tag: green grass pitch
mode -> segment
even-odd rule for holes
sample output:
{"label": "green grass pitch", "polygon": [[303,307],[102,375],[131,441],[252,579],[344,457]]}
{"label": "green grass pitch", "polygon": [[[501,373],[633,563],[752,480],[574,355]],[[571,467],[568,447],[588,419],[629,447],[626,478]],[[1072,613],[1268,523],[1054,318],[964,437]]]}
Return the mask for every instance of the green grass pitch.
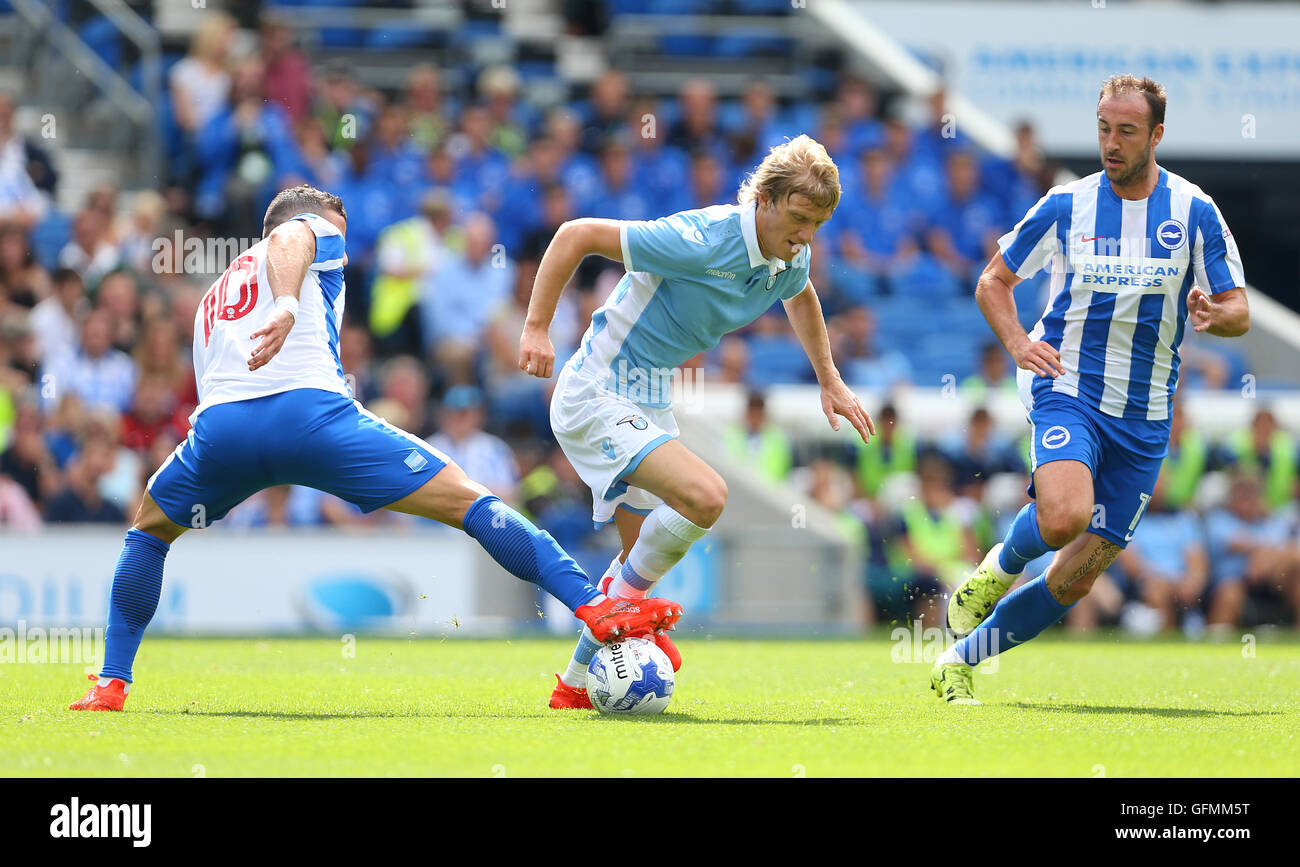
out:
{"label": "green grass pitch", "polygon": [[668,714],[653,718],[606,718],[589,711],[550,711],[545,701],[572,643],[559,640],[403,640],[358,638],[354,658],[346,658],[337,639],[146,639],[137,662],[137,686],[124,714],[67,712],[66,705],[86,690],[81,665],[0,664],[0,775],[9,776],[707,776],[1300,776],[1300,698],[1300,643],[1260,642],[1252,659],[1236,644],[1044,639],[1005,656],[997,673],[977,675],[976,688],[986,707],[951,708],[931,697],[925,663],[894,663],[889,640],[785,641],[708,640],[687,635],[681,643],[685,661]]}

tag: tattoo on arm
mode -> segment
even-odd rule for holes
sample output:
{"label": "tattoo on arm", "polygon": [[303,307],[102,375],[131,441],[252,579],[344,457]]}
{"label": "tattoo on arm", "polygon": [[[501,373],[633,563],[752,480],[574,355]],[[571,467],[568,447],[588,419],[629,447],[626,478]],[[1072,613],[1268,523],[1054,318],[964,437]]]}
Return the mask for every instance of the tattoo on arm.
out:
{"label": "tattoo on arm", "polygon": [[1094,548],[1087,558],[1060,586],[1055,588],[1049,587],[1058,602],[1062,601],[1071,586],[1080,581],[1099,574],[1111,565],[1122,549],[1116,543],[1103,539],[1100,545]]}

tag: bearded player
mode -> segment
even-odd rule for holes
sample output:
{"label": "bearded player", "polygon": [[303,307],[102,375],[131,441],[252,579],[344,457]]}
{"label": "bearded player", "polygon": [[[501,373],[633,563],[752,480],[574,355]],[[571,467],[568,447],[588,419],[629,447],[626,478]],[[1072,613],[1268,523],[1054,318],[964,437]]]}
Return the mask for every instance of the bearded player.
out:
{"label": "bearded player", "polygon": [[[978,662],[1030,640],[1065,615],[1135,535],[1167,450],[1181,343],[1189,318],[1195,331],[1226,337],[1240,336],[1250,328],[1245,282],[1238,249],[1215,203],[1199,187],[1157,165],[1153,152],[1163,139],[1166,96],[1163,87],[1150,79],[1121,74],[1104,82],[1096,109],[1102,172],[1050,190],[1000,243],[978,282],[975,296],[986,319],[1018,366],[1018,378],[1032,430],[1030,503],[1016,517],[1003,541],[990,550],[978,569],[953,593],[948,606],[949,626],[964,637],[939,657],[931,673],[931,686],[944,701],[974,705],[972,672]],[[1018,323],[1012,287],[1050,263],[1052,299],[1033,331],[1027,335]],[[1057,552],[1046,573],[1007,593],[1027,563],[1052,550]]]}
{"label": "bearded player", "polygon": [[[596,254],[621,263],[626,272],[592,320],[575,355],[561,370],[551,403],[551,424],[563,451],[593,494],[595,522],[616,524],[623,547],[599,585],[611,597],[643,600],[653,586],[721,516],[728,490],[720,475],[680,442],[671,407],[671,386],[664,375],[765,313],[780,299],[821,385],[821,407],[833,429],[840,429],[836,414],[849,420],[865,443],[875,430],[869,417],[834,367],[820,303],[808,276],[813,235],[832,215],[841,195],[838,170],[822,145],[805,135],[772,149],[739,191],[739,204],[708,207],[645,222],[582,218],[561,225],[539,265],[520,346],[519,368],[542,379],[552,375],[556,355],[547,333],[563,288],[585,255]],[[585,688],[586,668],[599,643],[586,629],[549,702],[552,708],[591,708]],[[654,638],[678,670],[681,656],[665,633]]]}
{"label": "bearded player", "polygon": [[339,328],[343,318],[346,212],[340,198],[305,185],[278,193],[265,214],[263,239],[238,258],[209,290],[195,318],[193,356],[200,403],[191,419],[193,430],[151,478],[118,560],[111,591],[103,668],[85,697],[71,705],[72,710],[121,711],[130,688],[134,657],[160,598],[165,558],[172,543],[189,528],[206,526],[261,489],[280,485],[306,485],[338,496],[369,512],[381,507],[429,518],[463,530],[513,575],[541,586],[573,610],[600,643],[673,627],[682,609],[668,600],[624,601],[605,596],[554,541],[425,442],[375,416],[353,400],[339,359]]}

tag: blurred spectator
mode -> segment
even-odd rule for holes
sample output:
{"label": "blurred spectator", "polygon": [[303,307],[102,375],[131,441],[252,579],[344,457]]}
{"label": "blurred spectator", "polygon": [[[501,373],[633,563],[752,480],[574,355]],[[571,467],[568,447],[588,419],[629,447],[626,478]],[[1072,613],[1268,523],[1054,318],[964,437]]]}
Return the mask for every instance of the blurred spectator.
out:
{"label": "blurred spectator", "polygon": [[980,350],[978,370],[963,380],[960,387],[963,397],[972,402],[982,402],[998,392],[1013,396],[1018,396],[1018,388],[1014,369],[1009,362],[1010,358],[998,341],[991,340],[984,343]]}
{"label": "blurred spectator", "polygon": [[136,367],[131,357],[111,346],[111,320],[104,310],[95,310],[88,316],[82,328],[81,344],[73,353],[50,359],[42,376],[42,405],[48,409],[61,400],[64,393],[76,395],[90,408],[109,408],[123,413],[131,406],[136,380]]}
{"label": "blurred spectator", "polygon": [[846,140],[844,146],[847,151],[857,153],[879,147],[884,139],[884,129],[877,117],[877,102],[875,92],[865,80],[850,76],[845,76],[840,79],[834,104],[843,127]]}
{"label": "blurred spectator", "polygon": [[499,65],[486,68],[480,73],[477,84],[480,98],[486,110],[490,129],[488,139],[492,147],[508,157],[513,158],[522,154],[527,146],[528,112],[526,105],[518,101],[520,82],[518,74],[511,66]]}
{"label": "blurred spectator", "polygon": [[517,463],[508,445],[500,439],[484,431],[484,401],[482,393],[478,388],[468,385],[456,385],[448,391],[442,403],[439,432],[428,439],[429,444],[450,458],[471,478],[481,483],[505,502],[514,502],[519,479]]}
{"label": "blurred spectator", "polygon": [[448,131],[447,118],[456,114],[443,98],[440,72],[434,64],[423,63],[413,66],[407,78],[403,103],[406,110],[411,138],[416,146],[426,151],[439,147],[443,143]]}
{"label": "blurred spectator", "polygon": [[807,383],[815,380],[811,364],[788,319],[783,313],[770,310],[754,322],[748,339],[749,351],[749,360],[747,384],[751,387],[761,388],[771,383]]}
{"label": "blurred spectator", "polygon": [[650,203],[642,191],[633,181],[630,165],[629,152],[625,144],[617,139],[612,139],[603,146],[600,153],[600,174],[594,197],[581,206],[585,216],[622,220],[651,220]]}
{"label": "blurred spectator", "polygon": [[[345,61],[335,60],[326,64],[313,112],[325,132],[332,148],[349,150],[368,137],[376,110],[375,100],[361,88],[353,76],[349,66]],[[348,207],[350,214],[354,208]]]}
{"label": "blurred spectator", "polygon": [[626,75],[620,70],[611,68],[605,70],[592,84],[590,97],[582,107],[582,118],[581,147],[586,153],[596,154],[608,139],[624,134],[628,124],[630,108],[630,95]]}
{"label": "blurred spectator", "polygon": [[945,193],[928,214],[931,227],[927,235],[927,243],[930,250],[949,270],[959,282],[972,284],[996,247],[996,240],[1007,228],[1002,208],[997,201],[980,189],[979,168],[973,155],[966,151],[954,151],[947,157]]}
{"label": "blurred spectator", "polygon": [[877,434],[867,447],[856,441],[858,450],[856,473],[858,483],[865,496],[874,499],[880,492],[881,486],[888,478],[901,473],[911,473],[916,469],[917,455],[916,437],[900,424],[897,409],[892,403],[886,403],[874,418]]}
{"label": "blurred spectator", "polygon": [[886,390],[912,382],[912,367],[905,354],[896,350],[881,352],[876,344],[876,319],[868,307],[853,306],[834,318],[831,324],[831,345],[836,364],[846,382],[859,387]]}
{"label": "blurred spectator", "polygon": [[509,158],[492,142],[493,118],[485,108],[471,106],[461,113],[459,131],[450,138],[447,147],[453,161],[455,175],[466,183],[474,196],[474,207],[495,215],[502,203],[502,196],[509,173]]}
{"label": "blurred spectator", "polygon": [[58,467],[47,445],[43,434],[41,413],[35,405],[23,403],[17,406],[15,419],[7,448],[0,452],[0,474],[9,478],[23,489],[28,499],[39,508],[48,498],[58,480]]}
{"label": "blurred spectator", "polygon": [[373,410],[376,414],[389,419],[397,426],[418,436],[425,436],[432,427],[432,415],[429,405],[429,382],[425,367],[410,356],[398,356],[385,363],[381,373],[381,399],[396,404],[405,418],[400,421],[377,408]]}
{"label": "blurred spectator", "polygon": [[81,434],[82,443],[91,441],[104,444],[109,450],[108,464],[98,482],[99,493],[107,501],[115,505],[125,513],[137,505],[141,493],[140,480],[142,473],[142,462],[140,456],[122,443],[122,417],[108,409],[89,414]]}
{"label": "blurred spectator", "polygon": [[40,514],[23,487],[0,470],[0,527],[21,532],[31,532],[39,529],[42,523]]}
{"label": "blurred spectator", "polygon": [[793,450],[789,437],[782,428],[769,420],[766,411],[766,399],[761,391],[749,391],[747,398],[743,423],[728,425],[724,432],[724,444],[730,456],[737,462],[757,471],[761,476],[772,482],[782,482],[789,474],[793,464]]}
{"label": "blurred spectator", "polygon": [[166,387],[165,404],[182,417],[187,416],[198,404],[197,390],[191,359],[191,340],[179,332],[174,320],[159,314],[146,320],[135,345],[134,359],[139,377],[156,376]]}
{"label": "blurred spectator", "polygon": [[50,522],[81,523],[104,523],[123,524],[127,518],[124,510],[101,495],[99,487],[101,481],[114,465],[114,453],[111,443],[93,439],[86,442],[76,456],[70,460],[65,474],[63,487],[53,495],[46,510],[45,519]]}
{"label": "blurred spectator", "polygon": [[1023,464],[1014,444],[999,433],[987,408],[980,406],[972,412],[965,430],[951,432],[941,445],[952,463],[955,485],[961,495],[978,501],[982,499],[984,486],[992,476],[1002,473],[1015,473],[1023,470]]}
{"label": "blurred spectator", "polygon": [[259,29],[259,54],[265,69],[266,83],[266,99],[279,104],[292,122],[297,123],[310,109],[312,86],[311,65],[305,55],[294,46],[292,33],[282,20],[269,14],[261,17]]}
{"label": "blurred spectator", "polygon": [[1202,433],[1187,423],[1182,400],[1177,399],[1173,402],[1169,451],[1162,464],[1158,484],[1162,487],[1165,500],[1172,509],[1183,509],[1191,505],[1206,471],[1210,468],[1210,447]]}
{"label": "blurred spectator", "polygon": [[1269,408],[1261,408],[1254,416],[1249,429],[1236,432],[1226,442],[1230,460],[1235,468],[1245,472],[1260,474],[1266,503],[1274,509],[1292,501],[1296,495],[1297,467],[1297,444],[1293,436],[1279,426],[1275,415]]}
{"label": "blurred spectator", "polygon": [[1208,620],[1211,627],[1229,628],[1241,625],[1243,611],[1248,595],[1255,592],[1271,595],[1294,595],[1295,565],[1292,521],[1284,512],[1270,513],[1259,477],[1248,471],[1239,469],[1234,472],[1225,506],[1210,513],[1206,519],[1213,582],[1210,588]]}
{"label": "blurred spectator", "polygon": [[188,55],[173,65],[168,75],[171,116],[179,132],[180,141],[176,143],[176,159],[173,166],[181,181],[188,181],[197,169],[198,159],[195,149],[200,142],[203,130],[227,104],[231,86],[231,79],[228,67],[231,49],[236,33],[236,21],[223,12],[213,11],[202,17],[202,21],[192,38]]}
{"label": "blurred spectator", "polygon": [[422,343],[418,306],[431,290],[438,270],[447,255],[444,242],[451,224],[450,200],[445,190],[438,189],[428,192],[420,203],[420,214],[387,227],[380,235],[376,251],[377,274],[371,292],[370,331],[381,344],[381,350],[409,352],[418,351]]}
{"label": "blurred spectator", "polygon": [[1209,567],[1203,529],[1194,512],[1176,510],[1166,495],[1167,487],[1162,477],[1157,483],[1142,519],[1141,529],[1121,555],[1120,564],[1145,605],[1159,612],[1163,630],[1176,630],[1182,621],[1194,635],[1202,621],[1200,610],[1202,597],[1209,583]]}
{"label": "blurred spectator", "polygon": [[681,115],[669,133],[668,144],[687,153],[706,151],[713,152],[720,160],[728,160],[730,150],[719,127],[717,112],[717,89],[710,80],[703,78],[691,78],[682,85],[678,98]]}
{"label": "blurred spectator", "polygon": [[49,276],[36,260],[28,240],[26,232],[16,224],[0,225],[0,315],[12,308],[30,309],[49,294]]}
{"label": "blurred spectator", "polygon": [[130,271],[118,269],[103,276],[94,294],[96,310],[105,313],[110,323],[111,342],[115,348],[128,353],[137,343],[140,310],[137,281]]}
{"label": "blurred spectator", "polygon": [[280,187],[278,183],[300,163],[290,120],[278,103],[268,102],[265,97],[265,70],[260,59],[250,56],[235,66],[229,104],[218,111],[200,130],[196,143],[196,154],[202,170],[195,191],[195,211],[204,219],[217,222],[222,230],[237,237],[260,237],[262,213]]}
{"label": "blurred spectator", "polygon": [[122,264],[136,273],[147,274],[153,271],[157,252],[155,243],[161,236],[169,243],[171,238],[163,236],[164,222],[167,212],[166,200],[159,194],[151,190],[137,192],[132,202],[130,216],[121,221],[118,233]]}
{"label": "blurred spectator", "polygon": [[751,167],[757,165],[772,147],[781,143],[784,137],[794,138],[800,131],[784,128],[778,113],[779,106],[776,93],[771,83],[764,78],[754,78],[747,83],[740,98],[741,116],[730,132],[733,161],[737,166]]}
{"label": "blurred spectator", "polygon": [[50,160],[44,151],[18,134],[14,121],[17,99],[9,91],[0,91],[0,222],[9,221],[24,229],[31,227],[40,221],[49,209],[48,197],[53,195],[57,178]]}
{"label": "blurred spectator", "polygon": [[119,248],[113,243],[111,233],[111,218],[100,209],[88,206],[80,211],[73,220],[72,237],[59,253],[58,262],[59,266],[78,271],[87,287],[95,287],[104,275],[120,266],[122,257]]}
{"label": "blurred spectator", "polygon": [[902,502],[898,514],[898,535],[900,551],[895,562],[905,556],[910,577],[905,583],[906,600],[912,603],[912,616],[927,626],[937,625],[943,618],[937,607],[945,589],[951,589],[961,582],[963,575],[979,560],[980,554],[975,535],[975,523],[978,516],[978,504],[958,495],[953,486],[952,470],[947,461],[937,455],[930,454],[921,458],[917,466],[920,497]]}
{"label": "blurred spectator", "polygon": [[495,230],[491,219],[486,214],[474,214],[465,223],[465,253],[447,253],[421,301],[422,330],[428,354],[444,368],[450,381],[456,383],[474,382],[474,364],[482,344],[489,317],[512,292],[515,266],[499,245],[495,245]]}
{"label": "blurred spectator", "polygon": [[170,382],[166,377],[150,372],[141,374],[131,409],[123,418],[122,442],[125,447],[143,454],[148,452],[159,442],[174,446],[181,441],[189,429],[186,410],[176,405]]}
{"label": "blurred spectator", "polygon": [[[838,250],[844,261],[874,277],[894,277],[902,279],[914,263],[919,250],[913,234],[919,229],[920,215],[895,186],[888,155],[881,149],[865,151],[861,160],[861,172],[851,195],[846,196],[836,214]],[[855,295],[862,301],[869,293],[864,291]]]}
{"label": "blurred spectator", "polygon": [[372,344],[370,334],[365,328],[354,325],[345,325],[340,332],[340,363],[349,381],[354,399],[365,405],[378,395],[378,385],[372,367]]}

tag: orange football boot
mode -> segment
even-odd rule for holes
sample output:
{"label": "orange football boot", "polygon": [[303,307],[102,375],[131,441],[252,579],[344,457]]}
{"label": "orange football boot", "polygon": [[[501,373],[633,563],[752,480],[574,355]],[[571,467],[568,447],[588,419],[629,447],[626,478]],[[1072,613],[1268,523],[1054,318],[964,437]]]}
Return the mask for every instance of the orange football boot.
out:
{"label": "orange football boot", "polygon": [[563,682],[559,674],[556,674],[557,685],[553,691],[549,704],[550,709],[593,709],[586,688],[570,687]]}
{"label": "orange football boot", "polygon": [[75,701],[69,706],[69,710],[106,711],[122,711],[128,692],[128,685],[121,679],[110,679],[107,686],[99,686],[98,682],[100,678],[96,675],[88,675],[88,679],[94,682],[86,694],[82,699]]}
{"label": "orange football boot", "polygon": [[[652,637],[659,648],[668,657],[674,672],[680,671],[682,660],[680,652],[665,631],[654,632]],[[613,575],[605,575],[600,581],[598,588],[601,592],[607,595],[613,579]]]}
{"label": "orange football boot", "polygon": [[610,643],[625,637],[673,629],[683,613],[682,606],[669,600],[655,598],[637,599],[618,599],[607,596],[601,603],[580,606],[575,612],[576,616],[588,626],[596,640],[602,643]]}

